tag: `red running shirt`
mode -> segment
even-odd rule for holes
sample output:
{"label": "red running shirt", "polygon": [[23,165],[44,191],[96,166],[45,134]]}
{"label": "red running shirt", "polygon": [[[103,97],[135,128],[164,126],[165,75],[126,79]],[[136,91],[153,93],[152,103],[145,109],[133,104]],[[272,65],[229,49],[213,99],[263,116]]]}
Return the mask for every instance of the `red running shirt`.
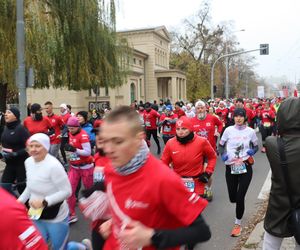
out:
{"label": "red running shirt", "polygon": [[48,248],[41,235],[33,223],[28,217],[25,207],[20,203],[16,201],[16,199],[1,188],[0,189],[0,229],[0,249],[13,250],[47,250]]}
{"label": "red running shirt", "polygon": [[51,124],[47,118],[43,117],[43,119],[39,121],[33,120],[31,116],[29,116],[25,118],[24,123],[24,127],[29,131],[30,135],[32,135],[38,133],[46,133],[52,128]]}
{"label": "red running shirt", "polygon": [[[128,221],[133,220],[138,221],[150,228],[161,229],[173,229],[190,225],[199,215],[203,211],[207,205],[207,201],[201,198],[194,193],[190,193],[184,186],[180,177],[165,165],[150,154],[149,157],[144,165],[134,173],[128,175],[122,176],[115,172],[114,168],[110,165],[105,168],[105,173],[107,192],[111,206],[112,214],[112,222],[113,224],[112,233],[105,243],[104,250],[118,250],[123,244],[117,240],[117,235],[126,225]],[[143,250],[149,250],[156,249],[154,246],[143,247]],[[170,249],[180,249],[178,247]]]}
{"label": "red running shirt", "polygon": [[54,115],[44,117],[48,119],[51,125],[54,128],[55,132],[56,133],[48,137],[50,137],[50,143],[53,144],[58,144],[62,141],[61,140],[59,137],[60,133],[61,135],[61,130],[64,124],[63,120],[62,120],[61,116],[60,116],[53,114]]}

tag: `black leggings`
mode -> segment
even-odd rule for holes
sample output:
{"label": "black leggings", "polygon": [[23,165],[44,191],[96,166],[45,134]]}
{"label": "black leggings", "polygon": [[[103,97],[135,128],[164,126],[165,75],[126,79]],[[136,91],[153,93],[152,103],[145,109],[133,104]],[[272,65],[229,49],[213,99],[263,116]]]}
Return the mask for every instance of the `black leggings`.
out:
{"label": "black leggings", "polygon": [[265,146],[265,141],[267,137],[272,135],[273,130],[273,126],[267,127],[261,126],[260,131],[261,133],[263,146]]}
{"label": "black leggings", "polygon": [[229,196],[230,202],[235,203],[236,203],[236,218],[238,219],[242,219],[244,213],[245,207],[245,197],[250,183],[252,178],[252,173],[253,173],[251,165],[246,165],[247,169],[247,173],[241,174],[231,174],[231,169],[230,165],[226,165],[226,172],[225,174],[226,180]]}
{"label": "black leggings", "polygon": [[25,167],[23,162],[15,162],[13,163],[7,164],[5,168],[3,173],[1,182],[4,183],[8,183],[12,184],[16,182],[15,181],[18,183],[23,183],[16,186],[19,193],[20,194],[22,194],[26,187],[26,174]]}
{"label": "black leggings", "polygon": [[160,152],[160,145],[157,135],[157,129],[150,129],[152,130],[148,129],[150,130],[146,130],[146,136],[147,140],[151,141],[149,140],[151,139],[151,135],[153,136],[155,143],[156,141],[158,152]]}

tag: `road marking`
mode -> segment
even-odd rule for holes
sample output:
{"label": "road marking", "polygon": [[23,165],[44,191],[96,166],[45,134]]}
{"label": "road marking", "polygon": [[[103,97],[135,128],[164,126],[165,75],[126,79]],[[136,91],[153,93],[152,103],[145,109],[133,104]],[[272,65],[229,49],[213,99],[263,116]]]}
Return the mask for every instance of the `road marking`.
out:
{"label": "road marking", "polygon": [[258,196],[258,199],[262,200],[266,200],[268,198],[271,186],[271,170],[269,170],[268,174],[264,183],[260,192]]}

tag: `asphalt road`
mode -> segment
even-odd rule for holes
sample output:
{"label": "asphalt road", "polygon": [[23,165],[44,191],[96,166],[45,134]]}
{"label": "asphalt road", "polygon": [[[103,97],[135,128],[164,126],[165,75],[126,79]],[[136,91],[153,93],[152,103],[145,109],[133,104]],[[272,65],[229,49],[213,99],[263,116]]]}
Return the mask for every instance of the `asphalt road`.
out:
{"label": "asphalt road", "polygon": [[[234,224],[235,214],[235,205],[230,203],[228,198],[227,187],[225,181],[225,170],[224,166],[219,157],[213,177],[213,189],[214,197],[213,201],[209,204],[204,213],[204,216],[212,231],[212,236],[211,240],[205,243],[197,245],[196,250],[229,250],[233,248],[237,242],[237,238],[230,237],[230,233]],[[255,156],[255,162],[252,181],[248,190],[246,198],[246,208],[242,224],[245,226],[247,221],[255,214],[258,203],[258,195],[267,176],[269,170],[269,166],[267,160],[266,155],[259,152]],[[78,211],[79,221],[71,226],[70,240],[81,240],[84,238],[89,238],[90,232],[88,223],[81,215]],[[156,147],[155,142],[151,142],[151,152],[156,153]],[[160,139],[161,145],[163,145],[163,141]]]}

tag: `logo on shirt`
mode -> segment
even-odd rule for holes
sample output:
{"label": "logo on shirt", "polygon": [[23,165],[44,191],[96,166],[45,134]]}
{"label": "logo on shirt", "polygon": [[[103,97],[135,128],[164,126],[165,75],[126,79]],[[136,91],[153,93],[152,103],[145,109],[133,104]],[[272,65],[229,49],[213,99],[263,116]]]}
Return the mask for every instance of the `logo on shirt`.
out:
{"label": "logo on shirt", "polygon": [[125,207],[126,209],[139,208],[144,208],[144,209],[148,207],[149,205],[149,204],[141,202],[142,201],[135,201],[130,198],[128,198],[125,202]]}
{"label": "logo on shirt", "polygon": [[179,151],[172,151],[173,154],[175,154],[179,153]]}

